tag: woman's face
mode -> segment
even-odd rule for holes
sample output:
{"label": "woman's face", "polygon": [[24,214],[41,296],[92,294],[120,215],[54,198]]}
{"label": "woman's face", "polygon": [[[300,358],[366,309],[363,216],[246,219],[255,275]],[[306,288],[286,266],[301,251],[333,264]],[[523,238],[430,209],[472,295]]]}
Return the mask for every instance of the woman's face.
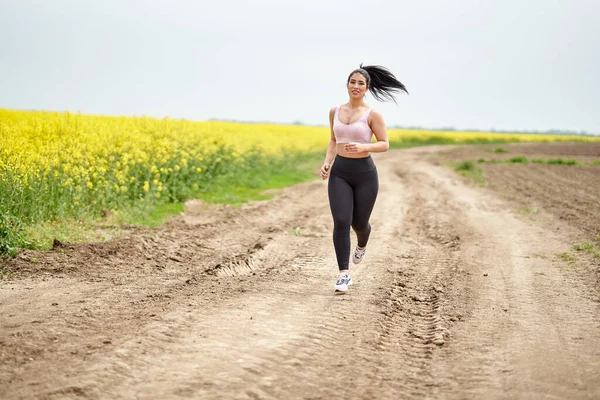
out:
{"label": "woman's face", "polygon": [[351,75],[347,86],[348,92],[350,97],[353,98],[360,99],[364,97],[368,89],[367,87],[366,78],[360,73],[356,72]]}

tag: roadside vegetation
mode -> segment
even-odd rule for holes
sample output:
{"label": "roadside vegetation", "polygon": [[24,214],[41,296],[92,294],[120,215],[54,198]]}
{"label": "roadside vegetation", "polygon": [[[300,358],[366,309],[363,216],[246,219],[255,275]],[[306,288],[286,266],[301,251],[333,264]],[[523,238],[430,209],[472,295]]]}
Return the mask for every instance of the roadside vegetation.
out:
{"label": "roadside vegetation", "polygon": [[552,158],[548,159],[542,159],[538,158],[534,159],[530,159],[525,156],[516,156],[506,159],[488,159],[480,158],[476,161],[479,163],[496,164],[527,164],[531,163],[536,164],[559,165],[578,166],[596,166],[600,165],[600,161],[586,162],[582,162],[577,160],[571,159]]}
{"label": "roadside vegetation", "polygon": [[453,164],[454,169],[460,174],[474,181],[477,185],[481,186],[485,186],[485,181],[483,173],[483,170],[474,163],[470,161],[465,161],[459,162]]}

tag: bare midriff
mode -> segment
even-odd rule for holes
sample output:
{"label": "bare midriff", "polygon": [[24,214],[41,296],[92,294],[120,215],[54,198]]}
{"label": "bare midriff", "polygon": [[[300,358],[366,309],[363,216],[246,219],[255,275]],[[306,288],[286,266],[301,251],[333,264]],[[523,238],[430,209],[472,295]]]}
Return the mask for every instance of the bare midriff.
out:
{"label": "bare midriff", "polygon": [[344,150],[344,143],[338,143],[340,144],[336,144],[336,150],[338,155],[348,158],[361,158],[368,157],[371,153],[367,151],[358,153],[349,153]]}

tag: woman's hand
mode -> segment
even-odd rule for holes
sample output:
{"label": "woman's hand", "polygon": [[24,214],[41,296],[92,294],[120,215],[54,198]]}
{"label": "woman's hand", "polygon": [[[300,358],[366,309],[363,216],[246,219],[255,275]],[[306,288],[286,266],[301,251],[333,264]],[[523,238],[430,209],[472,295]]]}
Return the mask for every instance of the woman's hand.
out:
{"label": "woman's hand", "polygon": [[323,180],[327,179],[329,175],[330,165],[329,163],[324,163],[320,170],[320,175]]}
{"label": "woman's hand", "polygon": [[351,142],[353,143],[348,143],[344,144],[344,149],[347,153],[351,154],[360,153],[366,151],[363,144],[359,143]]}

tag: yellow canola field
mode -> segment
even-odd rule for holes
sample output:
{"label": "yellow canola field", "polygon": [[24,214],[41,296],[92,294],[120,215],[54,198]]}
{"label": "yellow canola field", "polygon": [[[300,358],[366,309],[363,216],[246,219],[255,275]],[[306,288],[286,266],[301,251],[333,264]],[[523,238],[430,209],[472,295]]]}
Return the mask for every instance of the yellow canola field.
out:
{"label": "yellow canola field", "polygon": [[[290,152],[298,153],[316,151],[325,152],[329,138],[327,130],[318,128],[210,121],[202,122],[144,117],[111,117],[52,112],[35,112],[0,109],[0,198],[4,199],[0,206],[0,214],[23,215],[36,219],[34,215],[69,216],[78,208],[113,210],[126,203],[149,200],[160,201],[180,200],[189,194],[202,189],[217,176],[252,171],[277,156],[288,157]],[[30,203],[34,198],[38,205]]]}
{"label": "yellow canola field", "polygon": [[389,129],[388,134],[390,142],[400,143],[410,141],[419,141],[425,143],[432,141],[432,139],[438,139],[445,142],[458,144],[463,143],[496,142],[600,142],[600,137],[569,135],[537,134],[517,133],[482,132],[474,131],[455,131],[423,130]]}
{"label": "yellow canola field", "polygon": [[327,149],[328,133],[324,128],[261,124],[245,124],[212,121],[202,122],[141,117],[119,117],[93,116],[67,113],[14,111],[0,109],[0,171],[13,173],[26,179],[50,174],[57,175],[57,169],[75,179],[106,173],[109,166],[122,170],[126,174],[128,166],[144,166],[149,170],[172,164],[172,168],[187,168],[190,160],[196,161],[195,168],[202,168],[202,162],[207,156],[221,152],[223,146],[232,148],[234,157],[242,159],[249,150],[256,149],[268,155],[279,155],[286,151],[307,152]]}

